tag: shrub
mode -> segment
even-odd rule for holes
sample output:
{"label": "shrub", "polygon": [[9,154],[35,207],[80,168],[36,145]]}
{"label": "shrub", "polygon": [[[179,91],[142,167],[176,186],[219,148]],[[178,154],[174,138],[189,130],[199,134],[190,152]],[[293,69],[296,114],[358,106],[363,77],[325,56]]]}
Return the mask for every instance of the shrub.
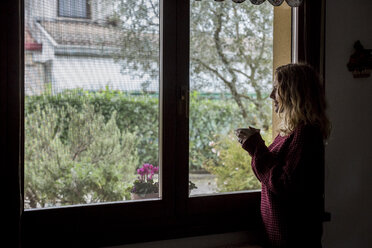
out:
{"label": "shrub", "polygon": [[60,118],[60,112],[69,106],[81,113],[83,104],[94,106],[94,111],[101,114],[106,122],[110,119],[113,112],[118,112],[115,119],[117,126],[121,132],[126,131],[136,135],[138,140],[137,147],[138,155],[141,162],[146,162],[154,164],[158,163],[158,98],[142,96],[132,96],[122,92],[109,90],[98,92],[91,92],[80,90],[70,90],[56,95],[30,96],[26,97],[25,111],[26,115],[33,112],[39,105],[41,110],[50,105],[58,115],[58,126],[61,126],[61,139],[63,143],[67,140],[68,131],[69,115],[67,114],[66,118]]}
{"label": "shrub", "polygon": [[[136,136],[128,132],[121,132],[116,125],[116,112],[112,113],[111,118],[106,122],[101,114],[95,112],[91,105],[83,103],[79,112],[68,104],[66,108],[61,108],[58,113],[49,105],[45,105],[43,110],[37,105],[33,112],[26,115],[25,122],[25,194],[26,200],[31,208],[52,206],[123,200],[130,195],[126,190],[135,177],[133,173],[138,163]],[[67,135],[62,143],[62,127],[58,123],[68,118]]]}
{"label": "shrub", "polygon": [[[122,92],[109,90],[98,92],[89,92],[81,90],[73,90],[54,95],[30,96],[26,97],[25,112],[26,117],[38,108],[42,110],[48,106],[53,109],[57,116],[57,125],[60,129],[60,139],[62,143],[66,144],[68,134],[69,118],[69,113],[65,113],[65,117],[62,117],[63,111],[68,106],[75,109],[77,112],[81,112],[83,104],[94,106],[94,111],[103,115],[106,122],[110,119],[113,112],[117,112],[115,119],[117,126],[121,132],[127,131],[137,136],[137,150],[140,163],[158,164],[159,106],[159,102],[157,97],[145,96],[134,96]],[[197,92],[192,92],[190,99],[190,130],[189,134],[190,140],[190,170],[201,170],[203,162],[213,157],[208,144],[217,135],[226,134],[233,129],[243,124],[240,116],[240,112],[235,102],[230,99],[209,99],[201,97]]]}
{"label": "shrub", "polygon": [[[128,185],[134,181],[136,167],[143,163],[158,164],[159,108],[158,98],[147,95],[134,96],[127,93],[107,89],[99,92],[91,92],[80,90],[70,90],[54,95],[27,96],[25,100],[25,194],[31,207],[121,200],[129,198]],[[190,98],[190,140],[190,170],[206,170],[217,175],[219,187],[224,191],[238,190],[256,188],[258,183],[251,176],[249,157],[243,156],[242,151],[235,140],[231,140],[227,134],[236,128],[245,126],[238,107],[233,100],[227,98],[217,99],[208,99],[193,91]],[[209,145],[218,140],[214,148]],[[255,112],[252,106],[250,113]]]}
{"label": "shrub", "polygon": [[[228,192],[246,190],[251,190],[260,189],[261,187],[259,180],[255,176],[251,166],[251,157],[241,146],[238,142],[234,134],[232,133],[217,138],[218,141],[214,143],[210,142],[210,148],[219,160],[209,159],[204,164],[205,169],[217,177],[217,185],[220,192]],[[271,129],[266,132],[261,132],[263,137],[267,144],[271,141]]]}
{"label": "shrub", "polygon": [[189,135],[190,139],[189,154],[190,162],[189,162],[191,170],[197,170],[204,169],[202,165],[206,161],[211,159],[218,160],[214,153],[212,153],[209,144],[211,141],[215,140],[217,136],[225,135],[243,123],[238,106],[232,99],[204,99],[196,92],[192,92],[190,99],[190,117],[189,115],[190,123],[190,130]]}

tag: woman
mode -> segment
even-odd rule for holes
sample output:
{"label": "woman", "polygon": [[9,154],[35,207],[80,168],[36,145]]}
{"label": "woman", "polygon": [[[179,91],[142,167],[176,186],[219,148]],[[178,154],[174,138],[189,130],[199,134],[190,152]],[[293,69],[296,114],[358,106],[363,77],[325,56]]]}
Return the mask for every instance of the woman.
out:
{"label": "woman", "polygon": [[252,167],[255,174],[262,184],[261,199],[261,214],[267,238],[267,247],[291,247],[302,248],[306,247],[317,248],[321,247],[324,180],[324,140],[329,136],[330,124],[325,113],[326,105],[323,87],[317,74],[310,66],[302,64],[287,64],[276,69],[273,91],[270,96],[274,102],[275,112],[279,115],[281,122],[278,135],[270,146],[266,147],[258,129],[251,128],[247,129],[237,129],[236,134],[241,145],[252,157]]}

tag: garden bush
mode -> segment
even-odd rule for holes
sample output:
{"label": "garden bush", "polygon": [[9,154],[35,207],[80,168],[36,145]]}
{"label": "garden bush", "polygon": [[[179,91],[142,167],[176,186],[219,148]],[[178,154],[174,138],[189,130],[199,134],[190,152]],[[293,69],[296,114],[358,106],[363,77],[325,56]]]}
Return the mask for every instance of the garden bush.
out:
{"label": "garden bush", "polygon": [[[218,141],[209,143],[211,150],[219,160],[211,159],[205,161],[204,166],[210,173],[216,175],[218,188],[220,192],[227,192],[247,190],[254,190],[262,188],[259,181],[255,176],[251,166],[251,156],[243,149],[233,133],[229,133],[228,135],[223,135],[216,137]],[[272,133],[270,128],[269,130],[261,133],[267,145],[272,141]]]}
{"label": "garden bush", "polygon": [[[57,125],[61,130],[61,142],[65,144],[67,139],[70,114],[67,112],[63,118],[63,111],[68,106],[74,108],[78,112],[82,112],[82,105],[86,104],[94,106],[94,111],[102,114],[106,122],[110,119],[113,112],[116,111],[116,122],[117,126],[121,132],[126,131],[135,135],[138,139],[137,150],[140,163],[158,164],[159,106],[158,98],[144,95],[136,96],[130,95],[119,91],[107,90],[99,92],[91,92],[80,90],[68,91],[55,95],[27,96],[25,106],[25,118],[29,114],[33,113],[37,108],[43,109],[47,106],[53,109],[57,116]],[[189,134],[190,140],[190,170],[203,170],[202,162],[212,157],[208,143],[213,140],[215,135],[225,134],[237,127],[242,126],[246,126],[240,116],[240,112],[235,102],[230,99],[212,99],[204,98],[195,91],[190,98],[190,130]]]}
{"label": "garden bush", "polygon": [[[95,112],[93,106],[83,103],[80,112],[68,105],[57,112],[48,104],[42,109],[37,105],[32,113],[27,113],[25,120],[25,197],[26,207],[30,208],[101,202],[124,200],[130,194],[125,190],[135,178],[133,171],[139,163],[136,149],[137,143],[137,137],[130,132],[121,132],[118,128],[115,120],[117,115],[115,111],[111,114],[111,118],[106,122],[101,114]],[[66,119],[69,115],[69,122],[67,136],[62,143],[62,128],[59,124],[61,119]]]}
{"label": "garden bush", "polygon": [[[157,96],[145,95],[135,95],[107,89],[99,92],[91,92],[80,90],[70,90],[54,95],[47,94],[36,96],[25,96],[25,196],[30,208],[71,204],[124,200],[129,198],[128,188],[135,179],[136,169],[145,163],[158,165],[159,103]],[[232,99],[209,99],[194,91],[190,97],[190,140],[190,171],[207,170],[217,176],[219,189],[223,191],[257,188],[257,182],[251,176],[249,157],[243,156],[241,150],[228,134],[235,128],[247,126],[241,117],[239,109]],[[216,147],[210,147],[213,142],[217,142]]]}

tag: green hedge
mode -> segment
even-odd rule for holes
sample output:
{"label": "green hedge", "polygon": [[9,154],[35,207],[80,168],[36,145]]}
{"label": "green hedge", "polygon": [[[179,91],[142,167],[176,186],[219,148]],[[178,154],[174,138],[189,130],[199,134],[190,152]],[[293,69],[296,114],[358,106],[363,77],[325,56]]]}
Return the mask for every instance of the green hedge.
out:
{"label": "green hedge", "polygon": [[[120,131],[116,123],[117,112],[113,112],[109,120],[105,121],[103,115],[95,111],[92,105],[84,103],[80,111],[68,105],[58,110],[47,104],[41,109],[40,105],[36,106],[33,112],[27,112],[25,120],[25,205],[32,208],[54,206],[123,200],[129,197],[127,189],[131,185],[135,178],[134,172],[139,164],[137,153],[137,137],[132,133]],[[62,120],[68,124],[67,135],[63,134],[66,128],[60,124]]]}
{"label": "green hedge", "polygon": [[[116,124],[121,132],[127,132],[135,134],[138,140],[137,149],[140,163],[151,163],[158,166],[158,151],[159,103],[157,97],[144,95],[140,96],[133,96],[122,92],[107,90],[99,92],[90,92],[79,90],[73,90],[55,95],[27,96],[25,103],[25,118],[39,108],[44,109],[49,106],[54,110],[58,117],[58,125],[61,129],[61,140],[64,144],[67,140],[69,123],[71,118],[68,114],[62,118],[62,114],[69,106],[75,109],[79,112],[84,104],[92,105],[97,113],[101,113],[107,122],[111,117],[112,113],[116,111]],[[234,101],[230,99],[207,99],[196,92],[193,92],[190,98],[190,170],[202,170],[204,161],[215,157],[215,153],[211,152],[210,142],[214,142],[217,136],[226,134],[235,128],[243,125],[239,110]]]}
{"label": "green hedge", "polygon": [[[54,95],[26,96],[25,101],[25,206],[30,208],[99,202],[125,200],[130,198],[128,188],[134,182],[136,169],[146,162],[158,166],[158,148],[159,106],[158,97],[153,95],[132,95],[114,91],[90,92],[79,90],[73,90]],[[194,91],[190,97],[190,134],[190,172],[204,170],[216,175],[218,187],[221,192],[228,191],[255,189],[259,187],[259,183],[250,169],[250,158],[241,148],[236,141],[232,131],[238,127],[247,126],[241,117],[239,109],[232,99],[209,99]],[[267,137],[271,137],[269,132],[265,132]],[[254,117],[254,108],[250,112]]]}

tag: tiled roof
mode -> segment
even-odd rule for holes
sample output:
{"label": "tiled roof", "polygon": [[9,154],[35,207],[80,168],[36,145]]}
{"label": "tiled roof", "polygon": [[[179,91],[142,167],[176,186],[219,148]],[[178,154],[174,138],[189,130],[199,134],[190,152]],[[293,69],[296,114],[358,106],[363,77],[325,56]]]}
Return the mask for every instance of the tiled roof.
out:
{"label": "tiled roof", "polygon": [[31,35],[27,27],[26,26],[25,33],[25,48],[26,50],[35,51],[40,51],[42,48],[42,44],[37,43],[36,41]]}
{"label": "tiled roof", "polygon": [[99,46],[118,47],[123,33],[121,29],[90,22],[56,20],[50,21],[40,21],[41,26],[46,30],[59,45],[67,45],[90,46],[94,47]]}

